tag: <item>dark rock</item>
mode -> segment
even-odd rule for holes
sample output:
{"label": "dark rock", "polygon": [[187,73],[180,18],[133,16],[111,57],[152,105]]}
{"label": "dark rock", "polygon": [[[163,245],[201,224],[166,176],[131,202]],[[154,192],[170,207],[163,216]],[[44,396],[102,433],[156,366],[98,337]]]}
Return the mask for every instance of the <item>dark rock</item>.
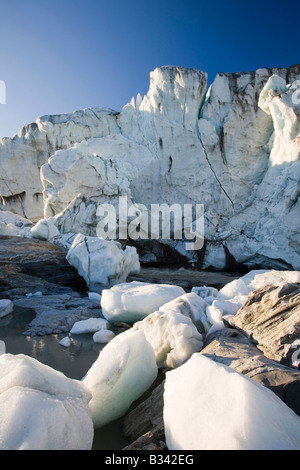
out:
{"label": "dark rock", "polygon": [[147,432],[132,443],[124,448],[122,450],[148,450],[148,451],[152,450],[156,451],[163,450],[167,450],[165,440],[164,427],[157,427],[151,431]]}
{"label": "dark rock", "polygon": [[190,269],[169,267],[168,268],[150,267],[143,267],[138,275],[130,275],[127,280],[128,282],[133,281],[138,281],[156,283],[163,283],[177,285],[183,287],[186,291],[190,291],[195,286],[210,286],[219,289],[228,283],[238,278],[240,276],[222,272],[209,272]]}
{"label": "dark rock", "polygon": [[37,315],[26,328],[25,335],[34,336],[40,336],[50,334],[56,334],[69,332],[73,326],[75,322],[88,319],[102,316],[100,305],[86,297],[82,297],[68,294],[61,294],[49,295],[38,297],[33,296],[19,299],[14,301],[15,307],[20,307],[34,311]]}
{"label": "dark rock", "polygon": [[122,427],[123,434],[128,442],[133,442],[141,436],[148,432],[153,432],[154,429],[159,429],[163,427],[163,400],[164,382],[163,382],[155,388],[150,396],[125,416]]}
{"label": "dark rock", "polygon": [[[0,236],[0,295],[7,290],[25,287],[22,283],[22,274],[47,281],[47,283],[51,283],[81,291],[87,290],[85,281],[80,277],[75,269],[67,263],[66,256],[67,250],[50,243],[34,239],[19,237]],[[14,273],[18,273],[19,281],[13,279]]]}

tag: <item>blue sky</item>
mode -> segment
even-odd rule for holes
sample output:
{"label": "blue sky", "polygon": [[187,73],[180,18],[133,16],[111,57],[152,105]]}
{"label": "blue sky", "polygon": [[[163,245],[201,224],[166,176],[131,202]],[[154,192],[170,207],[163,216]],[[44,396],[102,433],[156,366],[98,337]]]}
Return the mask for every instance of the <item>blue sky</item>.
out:
{"label": "blue sky", "polygon": [[300,31],[299,27],[300,9],[299,0],[286,2],[264,0],[247,2],[232,0],[185,1],[169,0],[48,0],[0,0],[0,79],[6,83],[6,105],[0,104],[0,137],[14,135],[24,125],[34,121],[41,115],[62,113],[90,107],[109,107],[120,111],[139,91],[143,96],[148,90],[150,72],[160,65],[171,65],[198,68],[207,72],[211,83],[217,72],[251,71],[261,67],[286,67],[300,62]]}

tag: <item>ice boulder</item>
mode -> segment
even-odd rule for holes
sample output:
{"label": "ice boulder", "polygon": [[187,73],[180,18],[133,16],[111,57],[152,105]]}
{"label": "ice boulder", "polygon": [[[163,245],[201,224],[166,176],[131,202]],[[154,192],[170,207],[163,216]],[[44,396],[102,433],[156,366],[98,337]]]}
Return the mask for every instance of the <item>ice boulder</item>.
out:
{"label": "ice boulder", "polygon": [[60,237],[60,233],[57,227],[56,226],[53,218],[49,218],[48,220],[44,219],[39,220],[35,226],[31,228],[31,234],[32,238],[39,239],[43,241],[48,241],[52,242],[55,238]]}
{"label": "ice boulder", "polygon": [[169,285],[165,284],[154,284],[134,281],[129,283],[122,283],[111,288],[102,291],[102,299],[101,303],[103,316],[109,321],[122,321],[131,323],[142,320],[148,315],[159,309],[164,304],[186,293],[180,286]]}
{"label": "ice boulder", "polygon": [[109,324],[108,323],[105,319],[101,318],[90,318],[86,320],[81,320],[77,322],[75,322],[70,332],[72,334],[77,334],[94,333],[102,329],[106,329],[107,328]]}
{"label": "ice boulder", "polygon": [[138,331],[131,328],[112,339],[103,349],[100,353],[99,357],[89,370],[86,375],[82,380],[83,384],[89,389],[92,394],[92,399],[90,402],[90,408],[95,428],[101,427],[110,422],[124,415],[134,401],[138,398],[148,389],[155,379],[157,375],[157,368],[153,349],[147,341],[142,331]]}
{"label": "ice boulder", "polygon": [[166,309],[163,311],[156,311],[149,315],[143,320],[134,324],[133,328],[143,332],[147,340],[151,345],[154,351],[158,368],[173,368],[177,367],[190,358],[192,354],[201,350],[203,346],[203,338],[190,318],[178,312]]}
{"label": "ice boulder", "polygon": [[[286,283],[300,283],[300,271],[290,271],[268,270],[253,270],[240,278],[233,281],[225,285],[219,292],[217,298],[220,302],[216,302],[216,306],[223,309],[224,313],[233,314],[241,307],[251,292],[264,286],[268,285],[275,286],[279,286]],[[229,302],[234,305],[229,306]],[[226,301],[225,305],[223,302]]]}
{"label": "ice boulder", "polygon": [[140,268],[139,259],[136,248],[128,246],[123,251],[120,243],[112,240],[107,240],[97,237],[91,237],[78,234],[75,238],[67,254],[67,260],[78,272],[85,280],[90,290],[100,294],[104,288],[108,288],[116,284],[121,283],[126,281],[127,277],[130,273],[137,273]]}
{"label": "ice boulder", "polygon": [[0,358],[0,450],[91,450],[94,433],[88,405],[92,395],[80,381],[69,379],[63,374],[47,366],[28,356],[20,355],[2,354]]}
{"label": "ice boulder", "polygon": [[34,224],[29,220],[23,217],[8,211],[0,211],[0,235],[6,236],[10,236],[31,237],[31,230]]}
{"label": "ice boulder", "polygon": [[186,316],[190,318],[200,332],[204,333],[208,331],[211,325],[209,323],[206,314],[206,310],[209,305],[206,301],[194,292],[190,292],[192,293],[187,293],[165,304],[161,307],[159,309],[160,312],[174,313],[179,313]]}
{"label": "ice boulder", "polygon": [[98,343],[103,344],[110,342],[115,336],[115,332],[114,334],[111,330],[106,329],[102,329],[94,333],[93,338],[94,343]]}
{"label": "ice boulder", "polygon": [[13,311],[14,305],[12,301],[8,299],[0,299],[0,318],[1,318],[8,315]]}
{"label": "ice boulder", "polygon": [[271,391],[251,379],[238,373],[229,367],[196,353],[180,368],[167,372],[166,377],[164,396],[164,421],[167,446],[169,450],[300,450],[300,418],[282,401]]}
{"label": "ice boulder", "polygon": [[59,344],[64,347],[66,348],[70,347],[72,343],[70,338],[68,337],[70,336],[67,336],[65,337],[59,341]]}

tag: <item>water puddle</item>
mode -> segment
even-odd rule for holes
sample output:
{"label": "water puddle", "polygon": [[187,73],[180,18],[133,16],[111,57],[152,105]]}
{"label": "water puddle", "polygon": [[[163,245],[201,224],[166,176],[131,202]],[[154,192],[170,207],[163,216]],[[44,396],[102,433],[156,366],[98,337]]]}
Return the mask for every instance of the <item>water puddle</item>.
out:
{"label": "water puddle", "polygon": [[[31,310],[17,307],[14,310],[10,315],[0,319],[0,341],[5,342],[5,352],[13,354],[24,354],[34,358],[42,363],[60,371],[68,377],[74,379],[81,380],[98,357],[99,353],[105,345],[98,344],[94,343],[91,334],[72,335],[71,339],[72,343],[70,347],[66,348],[60,345],[59,342],[66,334],[53,335],[37,337],[26,336],[22,333],[26,330],[26,326],[35,318],[35,312]],[[95,430],[93,450],[116,450],[121,449],[128,444],[122,436],[120,419],[100,429]]]}

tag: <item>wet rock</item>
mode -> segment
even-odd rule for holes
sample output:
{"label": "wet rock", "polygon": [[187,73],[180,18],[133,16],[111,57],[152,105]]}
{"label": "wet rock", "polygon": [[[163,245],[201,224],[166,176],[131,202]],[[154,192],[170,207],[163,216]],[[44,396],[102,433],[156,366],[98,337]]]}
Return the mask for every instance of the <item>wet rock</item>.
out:
{"label": "wet rock", "polygon": [[36,318],[31,321],[24,334],[32,336],[40,336],[48,334],[56,334],[69,332],[75,323],[79,321],[91,318],[98,318],[101,314],[101,309],[98,303],[86,297],[79,297],[75,295],[65,294],[58,294],[39,297],[33,296],[19,299],[14,301],[15,306],[33,310],[36,314]]}
{"label": "wet rock", "polygon": [[[47,242],[42,241],[29,238],[4,236],[0,236],[0,293],[9,290],[16,288],[26,288],[26,280],[31,281],[25,276],[30,276],[44,281],[66,287],[71,287],[74,289],[83,290],[87,289],[85,281],[80,277],[75,269],[67,262],[66,258],[67,250]],[[24,284],[22,281],[22,274],[25,275],[24,280]],[[39,288],[42,283],[38,280]],[[16,273],[18,278],[14,279]]]}

